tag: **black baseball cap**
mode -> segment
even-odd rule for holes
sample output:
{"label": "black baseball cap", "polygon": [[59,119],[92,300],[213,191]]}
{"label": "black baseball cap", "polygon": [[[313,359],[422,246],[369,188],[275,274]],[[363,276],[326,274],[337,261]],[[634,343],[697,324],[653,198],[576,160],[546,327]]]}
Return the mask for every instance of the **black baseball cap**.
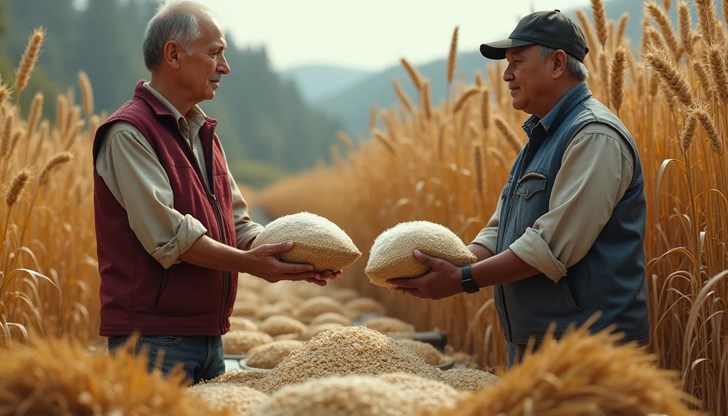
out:
{"label": "black baseball cap", "polygon": [[504,40],[481,44],[480,49],[482,55],[490,59],[505,59],[506,49],[534,44],[538,44],[554,49],[560,49],[582,62],[588,50],[583,32],[580,27],[573,22],[565,15],[558,10],[534,12],[522,18],[508,38]]}

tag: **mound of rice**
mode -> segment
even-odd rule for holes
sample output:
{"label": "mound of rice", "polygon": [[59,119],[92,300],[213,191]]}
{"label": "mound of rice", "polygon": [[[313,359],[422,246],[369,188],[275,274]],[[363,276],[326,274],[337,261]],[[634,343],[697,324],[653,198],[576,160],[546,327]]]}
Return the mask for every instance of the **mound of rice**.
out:
{"label": "mound of rice", "polygon": [[445,362],[444,356],[431,344],[416,340],[403,338],[397,340],[398,343],[414,352],[419,356],[427,363],[431,365],[439,365]]}
{"label": "mound of rice", "polygon": [[378,316],[364,321],[362,325],[388,335],[395,334],[399,336],[404,335],[410,335],[415,333],[415,326],[397,318],[385,316]]}
{"label": "mound of rice", "polygon": [[231,330],[259,331],[258,325],[252,320],[248,318],[240,316],[232,316],[229,318],[231,326]]}
{"label": "mound of rice", "polygon": [[293,352],[267,374],[265,386],[262,391],[269,393],[276,391],[282,386],[299,383],[314,378],[355,374],[375,375],[394,372],[404,372],[440,381],[440,371],[426,363],[420,357],[391,338],[378,332],[365,327],[346,327],[342,326],[325,331],[312,338],[301,347]]}
{"label": "mound of rice", "polygon": [[386,309],[382,303],[375,299],[370,297],[359,297],[350,300],[345,303],[344,306],[351,316],[358,317],[368,314],[384,314]]}
{"label": "mound of rice", "polygon": [[341,302],[325,296],[315,296],[304,301],[300,304],[296,317],[303,322],[308,322],[319,315],[328,312],[334,312],[340,314],[345,314],[345,309]]}
{"label": "mound of rice", "polygon": [[452,404],[457,403],[457,392],[446,385],[414,376],[395,374],[388,378],[362,375],[332,376],[287,386],[278,391],[253,412],[252,416],[279,416],[302,415],[331,416],[392,416],[429,415],[438,410],[451,408]]}
{"label": "mound of rice", "polygon": [[254,389],[239,384],[231,383],[199,383],[188,388],[187,393],[195,399],[205,403],[213,409],[221,411],[227,410],[231,415],[238,416],[245,416],[250,415],[252,411],[268,399],[268,395]]}
{"label": "mound of rice", "polygon": [[333,312],[325,312],[317,316],[311,320],[310,325],[313,326],[326,323],[336,323],[344,326],[348,326],[352,324],[351,319],[346,316],[339,313]]}
{"label": "mound of rice", "polygon": [[501,379],[496,375],[482,370],[470,368],[455,368],[442,372],[442,381],[459,391],[466,392],[475,392],[491,386],[497,383]]}
{"label": "mound of rice", "polygon": [[272,337],[264,332],[243,330],[232,330],[222,336],[224,354],[235,355],[244,355],[253,347],[269,343],[274,341]]}
{"label": "mound of rice", "polygon": [[301,347],[305,343],[297,340],[279,340],[270,343],[254,347],[249,350],[245,360],[246,366],[263,369],[272,369],[295,350]]}
{"label": "mound of rice", "polygon": [[386,281],[393,278],[419,276],[427,271],[427,267],[415,260],[412,253],[416,249],[428,255],[442,258],[459,267],[473,263],[478,259],[467,248],[461,239],[449,229],[442,225],[428,221],[410,221],[398,224],[377,236],[371,248],[368,262],[365,268],[365,272],[372,284],[385,287],[392,287]]}
{"label": "mound of rice", "polygon": [[288,334],[292,334],[299,335],[303,334],[308,330],[307,326],[298,320],[288,316],[278,315],[272,315],[259,324],[259,328],[261,331],[273,336]]}
{"label": "mound of rice", "polygon": [[263,244],[276,243],[287,241],[294,241],[294,248],[278,256],[282,261],[298,263],[308,263],[314,265],[315,270],[321,271],[330,270],[341,270],[349,266],[361,256],[361,252],[346,233],[339,227],[328,219],[312,213],[302,212],[280,217],[267,224],[264,229],[253,242],[253,248]]}

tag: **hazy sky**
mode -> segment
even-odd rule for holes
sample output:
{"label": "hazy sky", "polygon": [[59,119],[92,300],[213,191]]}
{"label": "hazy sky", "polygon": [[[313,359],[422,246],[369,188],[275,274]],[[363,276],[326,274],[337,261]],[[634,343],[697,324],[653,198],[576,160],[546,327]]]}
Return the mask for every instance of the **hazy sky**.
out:
{"label": "hazy sky", "polygon": [[399,63],[400,58],[404,57],[414,64],[422,64],[448,55],[453,30],[459,25],[458,51],[477,51],[480,43],[507,37],[519,18],[532,11],[554,9],[567,10],[579,7],[590,13],[590,0],[207,0],[203,2],[214,10],[227,34],[240,46],[266,46],[273,67],[277,70],[308,64],[326,64],[372,70],[380,70]]}

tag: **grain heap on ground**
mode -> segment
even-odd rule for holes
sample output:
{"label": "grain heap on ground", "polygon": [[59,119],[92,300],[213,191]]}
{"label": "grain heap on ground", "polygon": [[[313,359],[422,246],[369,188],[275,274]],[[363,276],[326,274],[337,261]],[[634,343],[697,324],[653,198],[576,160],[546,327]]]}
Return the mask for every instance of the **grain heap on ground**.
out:
{"label": "grain heap on ground", "polygon": [[431,344],[416,340],[403,338],[396,341],[404,347],[409,349],[415,353],[427,363],[431,365],[439,365],[445,363],[445,357]]}
{"label": "grain heap on ground", "polygon": [[373,284],[385,287],[392,287],[386,281],[391,278],[420,276],[427,271],[427,267],[414,259],[412,252],[416,249],[428,255],[442,258],[457,266],[461,266],[474,263],[477,259],[467,248],[461,239],[454,233],[442,225],[428,221],[411,221],[398,224],[391,228],[386,230],[376,237],[370,251],[369,259],[365,269],[365,273]]}
{"label": "grain heap on ground", "polygon": [[363,315],[372,314],[385,314],[385,308],[383,304],[374,298],[368,297],[357,297],[346,302],[344,306],[345,308],[354,318],[358,318]]}
{"label": "grain heap on ground", "polygon": [[278,255],[282,261],[300,263],[309,263],[314,265],[315,270],[321,271],[330,270],[341,270],[349,266],[361,256],[361,252],[346,233],[338,226],[326,218],[307,212],[302,212],[280,217],[268,223],[254,241],[253,248],[263,244],[293,241],[295,246],[290,250]]}
{"label": "grain heap on ground", "polygon": [[242,330],[232,330],[222,336],[224,354],[239,355],[244,355],[253,347],[273,342],[274,340],[271,336],[263,332]]}
{"label": "grain heap on ground", "polygon": [[334,312],[326,312],[316,316],[316,317],[311,320],[310,326],[314,326],[322,324],[330,323],[334,323],[345,326],[348,326],[352,324],[352,322],[350,318],[342,314]]}
{"label": "grain heap on ground", "polygon": [[397,318],[385,316],[381,316],[379,317],[375,317],[364,321],[362,325],[388,335],[395,336],[412,336],[415,332],[415,326]]}
{"label": "grain heap on ground", "polygon": [[366,327],[337,327],[321,333],[308,341],[300,348],[294,351],[262,378],[249,386],[269,394],[276,391],[283,386],[299,383],[310,379],[355,374],[364,374],[375,375],[394,372],[402,372],[412,374],[439,381],[441,371],[424,362],[421,358],[389,337]]}
{"label": "grain heap on ground", "polygon": [[340,302],[326,296],[316,296],[303,301],[300,305],[297,314],[297,318],[303,322],[309,322],[318,315],[329,312],[334,312],[342,315],[346,314],[346,310]]}
{"label": "grain heap on ground", "polygon": [[270,369],[274,367],[294,351],[304,345],[304,342],[296,340],[279,340],[270,343],[254,347],[249,350],[245,360],[245,365],[249,367],[264,369]]}
{"label": "grain heap on ground", "polygon": [[501,378],[496,375],[482,370],[471,368],[453,368],[441,373],[442,381],[459,391],[468,392],[476,392],[491,386],[498,382]]}
{"label": "grain heap on ground", "polygon": [[457,403],[456,397],[459,394],[449,387],[435,381],[422,379],[415,376],[394,374],[389,380],[383,377],[362,375],[332,376],[283,387],[253,412],[253,416],[279,416],[302,415],[333,416],[407,416],[415,414],[428,414],[451,406]]}
{"label": "grain heap on ground", "polygon": [[308,329],[306,325],[299,321],[291,317],[282,315],[273,315],[268,317],[261,322],[259,326],[259,330],[273,336],[288,334],[300,335],[306,333]]}
{"label": "grain heap on ground", "polygon": [[228,411],[231,416],[247,416],[251,414],[254,409],[258,407],[268,399],[267,395],[254,389],[235,383],[202,383],[190,386],[186,392],[196,400],[203,402],[213,409],[220,411]]}

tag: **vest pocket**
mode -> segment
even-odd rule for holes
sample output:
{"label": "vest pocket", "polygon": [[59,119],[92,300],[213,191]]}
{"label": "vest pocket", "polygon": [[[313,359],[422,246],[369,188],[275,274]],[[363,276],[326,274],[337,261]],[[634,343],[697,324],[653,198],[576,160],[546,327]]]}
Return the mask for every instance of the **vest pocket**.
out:
{"label": "vest pocket", "polygon": [[528,173],[518,180],[516,193],[521,199],[529,200],[534,195],[546,189],[547,177],[541,173],[535,172]]}

